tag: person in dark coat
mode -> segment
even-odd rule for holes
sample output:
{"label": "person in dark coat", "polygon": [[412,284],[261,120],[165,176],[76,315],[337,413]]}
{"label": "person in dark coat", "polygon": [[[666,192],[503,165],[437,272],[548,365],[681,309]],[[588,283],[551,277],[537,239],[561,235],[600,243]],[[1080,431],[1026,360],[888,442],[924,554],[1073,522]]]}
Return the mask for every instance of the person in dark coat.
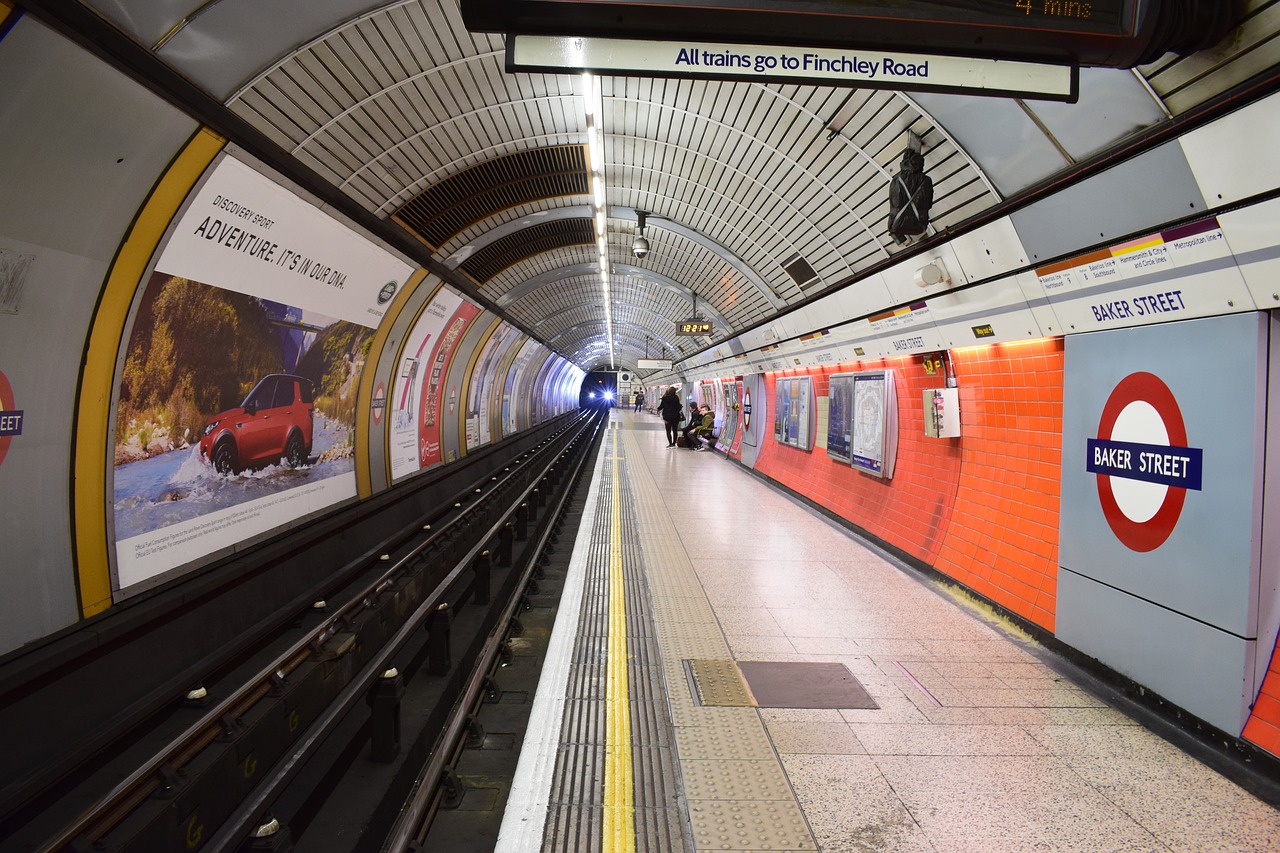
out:
{"label": "person in dark coat", "polygon": [[912,238],[923,234],[928,230],[930,211],[933,200],[933,183],[931,178],[924,173],[924,157],[918,152],[909,149],[903,153],[900,172],[891,180],[889,231],[896,243],[903,244]]}
{"label": "person in dark coat", "polygon": [[675,447],[678,434],[679,424],[683,416],[682,404],[680,400],[675,386],[671,386],[662,396],[658,405],[658,410],[664,422],[669,447]]}
{"label": "person in dark coat", "polygon": [[694,432],[700,424],[702,419],[698,404],[695,402],[688,403],[689,410],[688,415],[689,423],[682,429],[682,433],[685,440],[684,445],[687,449],[695,449],[699,444],[694,434]]}

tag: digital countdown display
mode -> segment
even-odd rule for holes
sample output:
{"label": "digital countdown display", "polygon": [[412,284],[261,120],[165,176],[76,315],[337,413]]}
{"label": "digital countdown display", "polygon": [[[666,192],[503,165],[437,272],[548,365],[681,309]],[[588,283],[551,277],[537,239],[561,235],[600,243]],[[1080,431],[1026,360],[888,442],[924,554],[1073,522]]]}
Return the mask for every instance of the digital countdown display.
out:
{"label": "digital countdown display", "polygon": [[462,0],[463,19],[470,30],[503,33],[664,40],[696,39],[732,43],[783,44],[906,51],[1091,66],[1129,67],[1153,60],[1167,51],[1189,53],[1215,44],[1239,19],[1245,0]]}
{"label": "digital countdown display", "polygon": [[708,336],[712,334],[712,325],[709,321],[699,320],[687,320],[678,324],[678,334],[682,336]]}

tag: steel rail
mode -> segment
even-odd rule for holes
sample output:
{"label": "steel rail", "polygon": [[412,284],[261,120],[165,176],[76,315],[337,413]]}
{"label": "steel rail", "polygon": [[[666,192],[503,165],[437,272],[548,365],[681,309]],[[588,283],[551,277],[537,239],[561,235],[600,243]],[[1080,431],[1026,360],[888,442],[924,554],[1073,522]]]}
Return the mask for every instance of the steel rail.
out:
{"label": "steel rail", "polygon": [[[392,585],[429,548],[444,540],[454,526],[461,523],[463,515],[459,515],[416,545],[318,626],[309,632],[175,737],[163,748],[112,788],[39,848],[42,853],[62,851],[86,834],[104,835],[123,818],[109,819],[109,815],[129,812],[162,785],[161,770],[167,766],[182,767],[174,762],[176,756],[186,753],[188,760],[225,730],[224,720],[233,710],[237,719],[299,666],[314,656],[322,646],[362,611],[371,607],[378,594]],[[525,475],[529,469],[522,466],[507,470],[502,478],[489,477],[490,493],[496,493],[505,485]],[[535,477],[503,518],[504,522],[540,480],[541,474]],[[517,459],[533,456],[549,442],[574,428],[572,424]],[[407,538],[407,531],[400,531],[387,541]],[[259,694],[252,703],[245,700],[255,692]],[[467,489],[472,489],[485,480],[477,480]],[[370,554],[383,549],[373,548],[365,552]],[[490,533],[480,544],[487,543]],[[449,576],[456,577],[456,568]]]}
{"label": "steel rail", "polygon": [[[348,684],[251,792],[237,807],[201,849],[214,852],[238,848],[246,839],[253,825],[262,818],[279,793],[296,775],[311,755],[313,749],[323,742],[384,672],[394,657],[420,628],[422,623],[438,606],[463,573],[471,569],[475,561],[543,481],[559,459],[559,454],[547,461],[540,474],[512,501],[507,509],[460,559],[389,640]],[[580,424],[579,434],[584,431],[589,422]]]}
{"label": "steel rail", "polygon": [[[452,766],[470,713],[480,695],[505,639],[512,618],[554,528],[554,522],[543,529],[512,596],[486,642],[480,656],[480,663],[474,670],[461,699],[456,704],[430,757],[410,789],[412,793],[400,812],[381,848],[384,853],[408,851],[412,842],[424,843],[432,807],[437,798],[446,766]],[[587,453],[579,453],[574,461],[574,469],[550,516],[553,520],[562,513],[575,486],[581,477]],[[597,434],[604,422],[600,421],[596,428]]]}

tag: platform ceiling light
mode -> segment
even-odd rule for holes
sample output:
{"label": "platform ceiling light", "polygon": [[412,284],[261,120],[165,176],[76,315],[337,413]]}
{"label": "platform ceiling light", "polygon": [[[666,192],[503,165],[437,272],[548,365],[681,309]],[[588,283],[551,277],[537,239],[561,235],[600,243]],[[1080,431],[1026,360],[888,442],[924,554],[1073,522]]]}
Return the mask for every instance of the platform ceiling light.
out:
{"label": "platform ceiling light", "polygon": [[592,73],[582,74],[584,106],[587,127],[588,161],[596,239],[598,249],[604,309],[604,320],[609,349],[610,367],[614,364],[614,343],[612,331],[608,252],[606,197],[605,192],[603,146],[600,128],[601,100],[599,81]]}

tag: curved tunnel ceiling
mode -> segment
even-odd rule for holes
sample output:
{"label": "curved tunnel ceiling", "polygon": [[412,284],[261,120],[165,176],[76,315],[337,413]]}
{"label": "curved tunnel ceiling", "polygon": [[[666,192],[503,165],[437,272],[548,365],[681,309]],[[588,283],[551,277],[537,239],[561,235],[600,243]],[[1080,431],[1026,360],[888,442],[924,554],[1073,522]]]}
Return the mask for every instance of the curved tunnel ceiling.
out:
{"label": "curved tunnel ceiling", "polygon": [[[679,359],[705,348],[710,339],[676,337],[675,324],[691,315],[693,294],[721,340],[768,319],[824,289],[843,284],[902,250],[887,235],[888,185],[912,133],[919,138],[935,191],[932,229],[956,228],[995,205],[1186,111],[1277,61],[1272,25],[1248,20],[1226,47],[1183,59],[1169,56],[1138,70],[1083,69],[1078,104],[784,84],[615,77],[600,78],[615,362],[628,367],[646,355]],[[272,14],[251,0],[210,0],[183,15],[165,0],[92,0],[84,3],[378,217],[393,219],[413,232],[436,259],[465,276],[514,320],[584,369],[608,363],[606,322],[590,219],[591,202],[583,160],[587,128],[581,77],[568,74],[506,74],[502,36],[467,32],[455,0],[315,0]],[[638,211],[646,211],[651,252],[641,260],[632,255]]]}

